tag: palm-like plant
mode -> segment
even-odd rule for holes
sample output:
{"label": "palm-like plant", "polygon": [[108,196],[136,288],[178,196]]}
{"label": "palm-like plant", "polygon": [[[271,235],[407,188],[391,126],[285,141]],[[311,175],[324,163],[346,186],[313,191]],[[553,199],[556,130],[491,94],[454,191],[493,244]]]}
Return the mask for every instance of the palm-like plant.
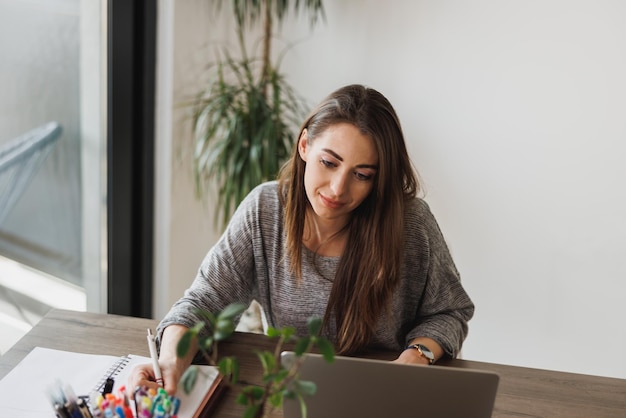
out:
{"label": "palm-like plant", "polygon": [[[230,0],[236,20],[236,29],[240,56],[235,58],[224,48],[217,52],[217,61],[210,66],[208,85],[196,100],[194,107],[194,130],[195,148],[193,156],[195,181],[197,193],[201,196],[208,181],[215,181],[218,188],[218,210],[215,218],[224,227],[233,211],[250,190],[260,183],[274,178],[290,152],[294,139],[294,132],[303,119],[307,110],[305,102],[289,84],[279,70],[282,54],[272,63],[271,48],[275,23],[281,24],[285,16],[292,10],[295,14],[302,9],[309,11],[311,28],[324,14],[321,0]],[[260,57],[250,56],[246,45],[246,32],[262,21],[261,50]],[[222,0],[213,0],[217,8],[221,8]]]}

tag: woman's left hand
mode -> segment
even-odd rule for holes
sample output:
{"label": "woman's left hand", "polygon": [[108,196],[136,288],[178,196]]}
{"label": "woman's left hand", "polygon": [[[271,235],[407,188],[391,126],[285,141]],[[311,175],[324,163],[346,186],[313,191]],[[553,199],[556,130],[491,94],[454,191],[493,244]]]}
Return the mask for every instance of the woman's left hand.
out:
{"label": "woman's left hand", "polygon": [[391,361],[395,363],[406,364],[414,364],[429,365],[429,360],[422,356],[417,350],[413,349],[407,349],[402,351],[396,360]]}
{"label": "woman's left hand", "polygon": [[[430,361],[416,349],[412,348],[408,348],[401,352],[397,359],[393,360],[393,362],[403,364],[417,364],[428,365]],[[428,348],[434,355],[434,361],[436,361],[444,355],[444,351],[437,342],[430,338],[424,337],[419,337],[410,341],[408,345],[421,344]]]}

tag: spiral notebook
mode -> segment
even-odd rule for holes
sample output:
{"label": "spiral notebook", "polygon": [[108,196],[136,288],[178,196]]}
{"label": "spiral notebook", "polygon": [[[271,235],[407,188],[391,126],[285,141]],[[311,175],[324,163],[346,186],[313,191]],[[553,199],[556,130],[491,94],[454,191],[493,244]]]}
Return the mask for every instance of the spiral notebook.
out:
{"label": "spiral notebook", "polygon": [[[25,418],[49,418],[54,416],[49,395],[49,389],[60,381],[64,385],[70,385],[77,396],[88,395],[94,391],[101,391],[107,378],[112,377],[116,381],[112,391],[117,391],[119,387],[126,384],[129,374],[137,364],[151,363],[151,358],[143,356],[130,354],[122,357],[81,353],[36,347],[10,372],[0,382],[0,417]],[[182,400],[178,418],[193,418],[202,417],[210,407],[211,402],[218,397],[222,380],[215,367],[207,366],[200,366],[202,371],[192,393],[186,395],[180,388],[177,396]]]}

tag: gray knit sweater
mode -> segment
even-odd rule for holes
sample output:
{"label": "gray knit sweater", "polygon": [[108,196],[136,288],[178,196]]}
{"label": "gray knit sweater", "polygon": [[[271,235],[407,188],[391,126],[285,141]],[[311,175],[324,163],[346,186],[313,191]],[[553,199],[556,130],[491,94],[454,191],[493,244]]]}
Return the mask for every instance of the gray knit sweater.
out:
{"label": "gray knit sweater", "polygon": [[[204,258],[194,282],[181,299],[174,304],[157,329],[159,337],[164,328],[172,323],[193,326],[198,320],[193,314],[194,306],[216,313],[232,302],[250,303],[254,298],[263,306],[270,327],[294,326],[302,336],[306,333],[307,319],[312,316],[324,317],[326,307],[339,257],[317,256],[305,248],[302,261],[303,280],[299,284],[289,270],[289,261],[286,257],[283,210],[279,202],[277,182],[269,182],[259,186],[249,194],[236,211],[223,235]],[[402,278],[393,295],[390,308],[386,314],[380,317],[372,346],[397,351],[402,350],[408,341],[419,336],[430,337],[440,344],[448,356],[456,357],[467,334],[467,322],[473,315],[474,305],[462,287],[459,276],[437,223],[425,201],[415,198],[408,207],[405,216],[405,249]],[[327,336],[333,341],[336,336],[336,330],[331,327]]]}

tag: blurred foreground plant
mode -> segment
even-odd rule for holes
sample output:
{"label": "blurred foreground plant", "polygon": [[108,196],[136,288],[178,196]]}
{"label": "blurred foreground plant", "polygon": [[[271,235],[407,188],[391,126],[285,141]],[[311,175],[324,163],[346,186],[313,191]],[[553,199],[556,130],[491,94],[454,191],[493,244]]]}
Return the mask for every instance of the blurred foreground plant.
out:
{"label": "blurred foreground plant", "polygon": [[[238,380],[239,364],[235,357],[218,357],[218,343],[227,339],[234,333],[236,326],[235,320],[245,311],[246,306],[242,304],[231,304],[218,314],[200,310],[196,311],[202,320],[184,334],[177,346],[177,355],[182,358],[189,352],[192,342],[197,339],[199,350],[207,363],[217,367],[230,386],[239,386],[241,389],[236,402],[246,407],[243,418],[255,418],[268,417],[274,409],[282,408],[283,398],[299,400],[302,416],[306,418],[306,402],[304,397],[314,395],[317,389],[314,382],[300,380],[298,370],[304,359],[304,355],[316,347],[328,363],[334,362],[334,346],[325,338],[319,335],[322,325],[321,318],[310,318],[308,322],[308,335],[303,337],[296,336],[294,327],[285,327],[278,329],[270,327],[267,331],[268,337],[278,339],[273,351],[256,351],[257,356],[263,367],[262,385],[241,384]],[[186,370],[181,380],[184,390],[189,393],[197,380],[199,369],[193,365]],[[287,368],[281,363],[280,357],[286,343],[292,343],[297,360]]]}

